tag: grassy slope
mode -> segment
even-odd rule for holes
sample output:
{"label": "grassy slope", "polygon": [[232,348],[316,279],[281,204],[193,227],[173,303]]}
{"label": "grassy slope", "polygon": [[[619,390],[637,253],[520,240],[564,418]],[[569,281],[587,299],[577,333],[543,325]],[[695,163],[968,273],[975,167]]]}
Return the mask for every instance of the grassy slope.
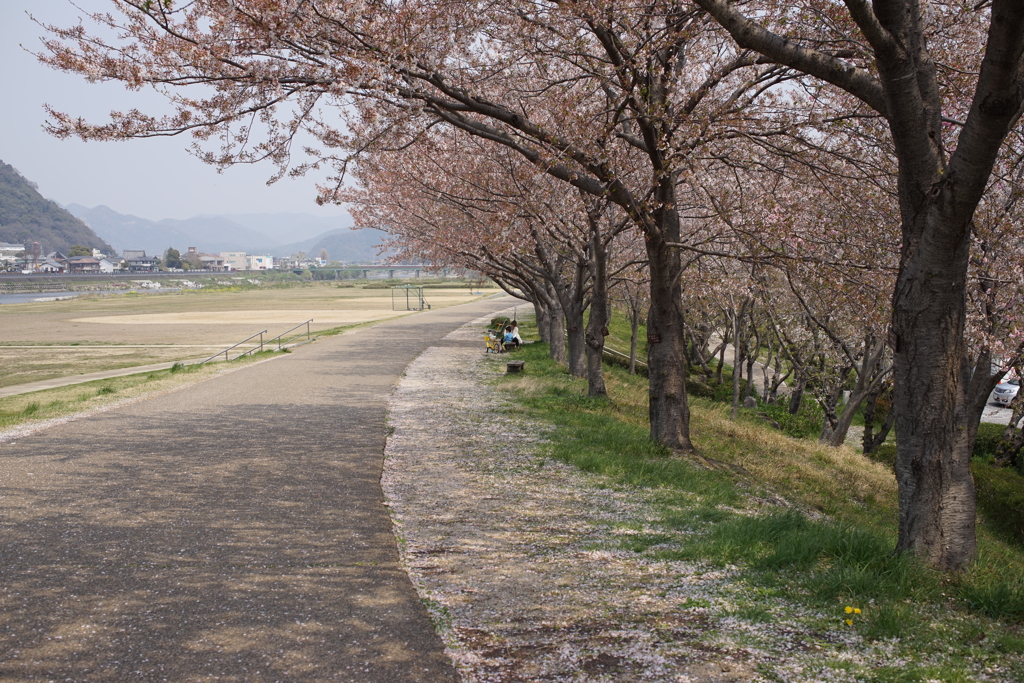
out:
{"label": "grassy slope", "polygon": [[[609,367],[606,375],[611,400],[588,399],[584,380],[573,379],[547,358],[546,347],[535,343],[514,354],[527,361],[528,373],[505,377],[502,382],[519,396],[519,410],[549,426],[551,456],[609,477],[609,485],[653,488],[659,492],[661,521],[658,529],[629,537],[629,549],[662,557],[694,559],[713,565],[739,565],[751,587],[750,612],[754,620],[766,618],[772,599],[796,600],[807,610],[803,625],[811,635],[823,629],[823,621],[847,620],[868,650],[883,642],[901,667],[864,665],[857,675],[864,681],[973,680],[987,667],[994,667],[998,680],[1024,680],[1024,551],[1019,540],[983,518],[980,527],[979,561],[967,575],[951,577],[936,574],[909,558],[892,554],[896,532],[896,486],[890,468],[846,448],[830,449],[811,439],[792,439],[769,427],[748,411],[732,422],[728,405],[699,397],[691,400],[692,432],[698,450],[715,466],[703,469],[652,444],[647,440],[646,380]],[[841,659],[834,662],[839,669],[857,665]],[[863,611],[845,615],[847,605]]]}
{"label": "grassy slope", "polygon": [[85,412],[107,407],[128,399],[136,399],[159,392],[168,391],[209,378],[221,372],[271,357],[276,351],[264,351],[233,360],[228,363],[218,362],[205,365],[177,365],[170,369],[110,378],[0,398],[0,434],[15,427],[25,427],[31,429],[36,425],[48,420],[66,418]]}

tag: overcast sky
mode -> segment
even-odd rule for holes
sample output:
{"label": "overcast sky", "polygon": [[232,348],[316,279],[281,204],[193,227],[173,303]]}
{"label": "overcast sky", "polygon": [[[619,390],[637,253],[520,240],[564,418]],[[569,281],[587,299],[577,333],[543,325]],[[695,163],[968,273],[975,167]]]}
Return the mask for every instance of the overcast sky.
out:
{"label": "overcast sky", "polygon": [[[59,140],[43,133],[44,103],[94,121],[105,121],[108,111],[137,108],[148,113],[160,113],[164,100],[152,92],[128,92],[116,83],[87,83],[84,79],[46,68],[24,49],[39,50],[42,29],[29,19],[26,10],[42,21],[67,26],[74,25],[81,12],[65,0],[0,0],[0,83],[3,101],[0,105],[0,158],[37,184],[42,195],[63,204],[76,203],[90,207],[102,204],[120,212],[152,219],[185,218],[202,213],[304,212],[319,215],[343,215],[340,207],[318,207],[315,203],[315,178],[284,179],[269,187],[265,184],[274,169],[269,166],[234,167],[220,174],[188,153],[189,137],[132,140],[124,142],[83,142],[76,140]],[[75,0],[81,7],[105,9],[112,4],[107,0]]]}

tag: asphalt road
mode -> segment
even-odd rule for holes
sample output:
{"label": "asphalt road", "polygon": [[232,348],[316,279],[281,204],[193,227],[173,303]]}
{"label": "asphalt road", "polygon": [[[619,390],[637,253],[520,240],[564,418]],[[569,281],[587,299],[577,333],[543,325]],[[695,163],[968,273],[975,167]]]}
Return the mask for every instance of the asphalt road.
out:
{"label": "asphalt road", "polygon": [[0,445],[0,681],[454,681],[458,679],[403,569],[379,486],[389,394],[403,369],[422,351],[465,322],[516,303],[508,297],[418,314],[320,341],[272,361],[250,366],[197,385]]}

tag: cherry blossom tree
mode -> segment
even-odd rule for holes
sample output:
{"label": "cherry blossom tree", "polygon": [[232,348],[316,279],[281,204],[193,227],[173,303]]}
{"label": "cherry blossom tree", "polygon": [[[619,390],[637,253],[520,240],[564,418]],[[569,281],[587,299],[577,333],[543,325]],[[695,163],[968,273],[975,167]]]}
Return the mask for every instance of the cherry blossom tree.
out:
{"label": "cherry blossom tree", "polygon": [[972,444],[968,427],[978,373],[966,361],[966,291],[973,218],[1009,132],[1018,125],[1024,94],[1024,13],[1017,2],[1002,0],[972,4],[921,0],[847,0],[829,5],[814,2],[734,4],[723,0],[694,0],[728,30],[738,44],[845,91],[886,119],[897,163],[902,240],[890,336],[895,355],[895,405],[898,440],[896,469],[900,495],[899,549],[915,552],[940,569],[958,570],[974,557],[976,501],[969,465]]}
{"label": "cherry blossom tree", "polygon": [[[566,322],[548,337],[555,358],[565,359],[561,329],[568,329],[568,364],[571,375],[587,378],[590,396],[606,395],[601,362],[608,317],[608,260],[612,241],[629,223],[623,216],[614,221],[608,203],[596,200],[550,178],[505,148],[454,133],[448,126],[439,126],[394,151],[364,154],[353,171],[361,189],[344,193],[343,198],[354,206],[358,224],[384,227],[393,237],[389,244],[399,251],[399,259],[410,254],[437,264],[455,261],[488,273],[499,282],[513,282],[549,319],[552,302]],[[589,306],[591,315],[584,326],[584,314]]]}
{"label": "cherry blossom tree", "polygon": [[[679,302],[681,262],[677,245],[683,243],[677,201],[678,188],[696,171],[690,158],[708,142],[750,126],[752,108],[791,72],[747,51],[739,50],[692,3],[668,0],[640,4],[595,0],[493,3],[488,5],[450,0],[408,0],[392,3],[315,0],[210,0],[186,4],[114,0],[120,14],[91,17],[120,37],[108,42],[80,27],[56,29],[45,60],[54,67],[100,79],[119,79],[131,88],[151,85],[167,93],[175,111],[166,117],[114,112],[109,124],[90,124],[71,114],[51,112],[51,130],[57,135],[101,139],[190,133],[199,140],[198,155],[218,165],[268,160],[297,173],[329,165],[337,168],[339,187],[353,157],[398,135],[441,123],[509,148],[549,175],[617,208],[644,234],[650,272],[649,344],[651,437],[672,448],[691,451],[686,393],[685,331]],[[311,161],[291,164],[304,134],[319,143],[307,145]]]}

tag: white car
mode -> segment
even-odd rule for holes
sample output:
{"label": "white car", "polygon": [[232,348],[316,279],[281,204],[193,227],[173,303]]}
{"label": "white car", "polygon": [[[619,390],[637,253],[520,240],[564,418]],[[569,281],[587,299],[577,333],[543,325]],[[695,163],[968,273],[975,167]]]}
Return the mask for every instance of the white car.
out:
{"label": "white car", "polygon": [[993,402],[1002,405],[1009,405],[1018,392],[1020,382],[1019,378],[1005,381],[999,383],[994,390],[992,396]]}

